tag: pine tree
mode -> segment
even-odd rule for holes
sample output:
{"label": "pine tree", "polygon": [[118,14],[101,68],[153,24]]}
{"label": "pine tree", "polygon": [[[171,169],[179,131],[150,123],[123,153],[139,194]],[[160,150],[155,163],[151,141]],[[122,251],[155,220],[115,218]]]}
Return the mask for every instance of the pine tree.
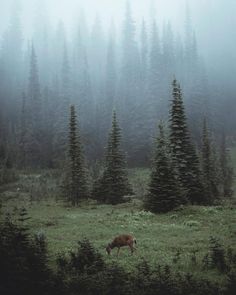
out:
{"label": "pine tree", "polygon": [[146,89],[147,75],[148,57],[148,37],[146,29],[146,24],[144,20],[142,22],[141,34],[140,38],[141,46],[141,55],[140,53],[141,59],[141,77],[144,89],[145,91]]}
{"label": "pine tree", "polygon": [[20,157],[19,161],[20,167],[24,167],[26,164],[26,144],[27,138],[26,140],[27,128],[27,124],[26,101],[26,96],[24,92],[23,91],[22,98],[22,103],[20,121],[20,134],[19,143]]}
{"label": "pine tree", "polygon": [[28,100],[25,105],[27,116],[26,121],[27,119],[26,141],[25,145],[27,158],[26,161],[29,166],[37,167],[41,166],[42,162],[42,152],[41,148],[42,136],[42,109],[41,92],[40,87],[38,70],[37,59],[34,47],[33,45],[31,49],[30,66],[29,80],[28,89]]}
{"label": "pine tree", "polygon": [[163,99],[162,76],[162,60],[161,47],[159,38],[158,29],[155,21],[154,21],[152,26],[151,43],[150,47],[149,68],[149,83],[148,87],[149,91],[149,98],[148,111],[149,115],[152,120],[152,125],[154,129],[154,122],[157,121],[153,118],[156,118],[156,114],[160,112],[161,100]]}
{"label": "pine tree", "polygon": [[145,201],[145,208],[155,213],[160,212],[167,212],[173,209],[179,205],[183,202],[182,198],[182,194],[173,168],[168,153],[168,147],[164,133],[164,129],[161,123],[159,126],[159,131],[160,133],[156,143],[155,157],[154,157],[152,170],[151,179],[148,190],[148,194]]}
{"label": "pine tree", "polygon": [[192,203],[202,203],[203,199],[203,189],[200,170],[200,165],[196,150],[192,142],[191,141],[187,125],[187,123],[180,85],[179,86],[176,80],[173,81],[173,97],[172,104],[170,112],[170,143],[173,163],[176,170],[183,190],[186,192],[188,201]]}
{"label": "pine tree", "polygon": [[100,153],[97,154],[101,156],[103,153],[104,147],[106,140],[106,134],[108,133],[113,109],[115,104],[115,99],[117,91],[117,71],[116,67],[117,63],[116,52],[116,41],[114,36],[115,32],[114,24],[112,22],[111,26],[107,49],[106,65],[105,74],[104,88],[103,92],[104,92],[103,98],[101,98],[100,103],[97,107],[97,126],[100,126],[100,128],[97,128],[98,132],[97,141],[98,139],[98,148],[100,148]]}
{"label": "pine tree", "polygon": [[125,16],[123,24],[122,41],[122,46],[121,71],[119,74],[120,76],[120,81],[118,89],[118,107],[120,111],[121,117],[122,126],[125,126],[123,133],[125,139],[133,139],[131,140],[126,140],[126,147],[130,152],[132,157],[134,153],[133,148],[135,148],[138,142],[134,136],[136,132],[139,121],[139,116],[137,116],[140,111],[138,111],[139,107],[139,103],[141,96],[142,84],[140,70],[141,70],[140,59],[140,54],[136,38],[136,26],[132,14],[132,10],[129,1],[127,1]]}
{"label": "pine tree", "polygon": [[224,132],[223,131],[221,143],[220,157],[221,179],[222,189],[222,193],[224,198],[232,197],[233,193],[233,174],[234,174],[232,166],[230,164],[230,156],[226,146],[226,137]]}
{"label": "pine tree", "polygon": [[219,179],[217,173],[216,160],[214,148],[213,149],[212,143],[209,136],[209,131],[207,125],[206,119],[204,119],[203,127],[202,142],[202,169],[203,173],[205,196],[205,202],[209,204],[212,204],[219,196]]}
{"label": "pine tree", "polygon": [[61,70],[61,84],[60,82],[61,89],[60,94],[61,92],[60,98],[58,102],[56,111],[57,115],[55,119],[55,132],[53,140],[54,148],[54,158],[57,165],[63,163],[65,160],[66,155],[67,137],[68,110],[70,103],[72,94],[71,93],[71,86],[70,67],[69,60],[66,42],[64,45],[63,60]]}
{"label": "pine tree", "polygon": [[126,168],[125,158],[122,152],[120,147],[121,143],[121,131],[117,120],[116,113],[114,110],[113,114],[112,129],[108,140],[108,144],[106,158],[104,171],[100,179],[95,183],[93,195],[98,201],[113,204],[117,204],[123,202],[123,198],[124,196],[132,194],[131,186],[130,185],[128,179]]}
{"label": "pine tree", "polygon": [[86,176],[85,162],[83,152],[80,136],[78,129],[77,122],[75,107],[72,104],[70,111],[70,123],[69,140],[68,157],[67,170],[63,181],[62,188],[63,195],[68,198],[67,199],[73,206],[78,205],[81,200],[88,197],[88,188]]}

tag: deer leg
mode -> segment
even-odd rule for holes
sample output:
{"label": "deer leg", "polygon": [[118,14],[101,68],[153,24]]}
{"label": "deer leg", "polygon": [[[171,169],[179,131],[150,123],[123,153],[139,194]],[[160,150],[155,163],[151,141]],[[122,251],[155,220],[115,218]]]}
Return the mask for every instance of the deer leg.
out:
{"label": "deer leg", "polygon": [[131,251],[131,254],[133,254],[134,250],[134,248],[132,244],[130,244],[129,247]]}
{"label": "deer leg", "polygon": [[119,246],[117,252],[117,258],[119,256],[120,248]]}

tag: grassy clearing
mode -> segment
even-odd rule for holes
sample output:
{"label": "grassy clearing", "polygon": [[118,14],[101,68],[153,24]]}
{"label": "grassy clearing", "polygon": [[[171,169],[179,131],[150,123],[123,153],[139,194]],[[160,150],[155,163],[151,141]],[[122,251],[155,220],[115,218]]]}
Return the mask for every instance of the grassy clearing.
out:
{"label": "grassy clearing", "polygon": [[[208,207],[193,206],[180,208],[167,214],[156,215],[142,211],[141,200],[134,200],[130,203],[115,206],[107,205],[98,205],[93,202],[86,202],[79,208],[68,207],[60,201],[55,202],[55,198],[48,197],[41,199],[43,191],[47,197],[51,193],[55,194],[55,182],[50,182],[50,177],[55,178],[48,172],[45,178],[50,184],[49,193],[43,176],[36,175],[22,176],[19,182],[10,187],[2,194],[3,200],[3,212],[12,212],[16,206],[19,208],[25,206],[31,219],[27,221],[32,233],[36,234],[42,231],[47,237],[52,264],[58,253],[65,252],[75,249],[79,240],[87,237],[104,256],[107,261],[117,260],[114,249],[112,257],[106,257],[105,246],[114,236],[124,233],[134,234],[137,240],[137,250],[133,258],[130,254],[128,249],[122,249],[118,260],[121,265],[130,270],[139,262],[145,259],[153,265],[158,264],[173,264],[176,269],[199,273],[203,273],[200,264],[209,247],[209,236],[217,236],[224,246],[236,249],[236,230],[235,225],[236,207],[230,204],[224,206]],[[145,170],[133,172],[131,176],[132,183],[138,183],[141,176],[149,174]],[[31,194],[38,192],[39,196],[35,200]],[[138,185],[135,191],[139,192],[140,188]],[[32,187],[32,177],[34,186]]]}
{"label": "grassy clearing", "polygon": [[[131,271],[138,263],[145,259],[152,265],[161,264],[172,265],[175,270],[188,271],[197,275],[219,281],[225,279],[216,270],[206,271],[202,269],[202,260],[209,250],[209,240],[211,236],[217,237],[224,247],[232,247],[236,252],[236,230],[235,226],[236,202],[234,201],[223,206],[207,207],[195,206],[183,207],[167,214],[156,215],[142,211],[142,200],[145,195],[150,173],[149,169],[134,169],[129,171],[129,175],[136,197],[132,202],[116,206],[106,205],[98,205],[94,202],[84,202],[80,208],[72,208],[63,203],[58,197],[58,171],[39,171],[35,173],[25,173],[20,175],[19,181],[1,188],[2,212],[14,212],[15,208],[26,207],[30,218],[27,222],[32,234],[43,233],[47,236],[51,264],[54,265],[57,254],[76,249],[78,241],[87,237],[103,255],[107,262],[117,261],[122,266]],[[120,258],[116,258],[116,250],[114,249],[111,257],[106,256],[105,247],[117,234],[130,233],[136,236],[137,242],[137,250],[133,257],[127,248],[121,249]],[[236,148],[232,153],[232,162],[236,164]]]}

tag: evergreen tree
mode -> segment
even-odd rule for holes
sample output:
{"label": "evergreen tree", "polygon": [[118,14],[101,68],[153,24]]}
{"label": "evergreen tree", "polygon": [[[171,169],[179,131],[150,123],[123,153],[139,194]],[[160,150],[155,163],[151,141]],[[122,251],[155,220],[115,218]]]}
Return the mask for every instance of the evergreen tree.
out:
{"label": "evergreen tree", "polygon": [[66,43],[64,45],[63,59],[61,73],[61,85],[60,94],[61,92],[60,98],[58,102],[57,109],[57,115],[55,119],[55,123],[54,128],[55,128],[55,132],[53,140],[54,148],[54,158],[57,165],[63,163],[65,160],[66,155],[67,135],[68,110],[72,95],[71,92],[70,66]]}
{"label": "evergreen tree", "polygon": [[230,163],[230,156],[226,146],[226,137],[224,131],[222,135],[220,154],[220,164],[221,176],[222,190],[223,196],[224,198],[231,197],[232,197],[233,193],[233,178],[234,172],[232,167]]}
{"label": "evergreen tree", "polygon": [[186,193],[188,201],[192,203],[201,203],[203,200],[203,188],[201,179],[200,166],[199,160],[194,146],[191,141],[187,125],[181,90],[176,80],[173,80],[173,95],[172,104],[170,112],[170,143],[173,163],[178,175],[182,188]]}
{"label": "evergreen tree", "polygon": [[3,79],[1,87],[0,93],[5,90],[6,103],[10,108],[10,103],[13,108],[14,115],[12,119],[14,121],[18,118],[15,116],[16,106],[19,106],[15,103],[13,104],[16,95],[19,93],[17,92],[23,81],[22,71],[23,43],[23,34],[21,28],[21,14],[20,16],[21,9],[20,4],[15,1],[12,5],[10,15],[10,22],[8,27],[2,37],[1,48],[1,53],[0,57],[1,61],[1,70],[4,74]]}
{"label": "evergreen tree", "polygon": [[160,42],[158,31],[158,29],[155,21],[154,21],[152,26],[151,43],[150,47],[149,68],[149,85],[148,89],[149,89],[148,112],[149,115],[151,120],[152,127],[153,129],[156,121],[154,118],[156,118],[156,114],[159,114],[160,111],[161,101],[163,99],[162,94],[163,94],[162,89],[163,91],[162,84],[162,58]]}
{"label": "evergreen tree", "polygon": [[[55,133],[54,123],[55,121],[55,117],[59,116],[60,115],[56,113],[53,117],[52,113],[54,113],[55,108],[54,110],[53,94],[52,90],[47,87],[46,86],[43,92],[42,99],[43,111],[42,110],[43,119],[43,138],[42,143],[43,163],[43,167],[51,168],[55,168],[54,162],[55,156],[55,152],[53,148],[53,140],[52,140]],[[62,159],[64,160],[63,156]]]}
{"label": "evergreen tree", "polygon": [[121,143],[121,131],[117,120],[116,113],[114,110],[113,114],[112,129],[108,140],[108,144],[106,158],[104,171],[100,179],[95,183],[93,195],[98,201],[113,204],[117,204],[123,202],[123,198],[124,196],[132,194],[131,186],[130,186],[127,175],[125,159],[120,147]]}
{"label": "evergreen tree", "polygon": [[[27,122],[27,128],[25,137],[26,141],[25,145],[26,151],[25,153],[27,156],[26,162],[28,166],[37,167],[41,166],[42,162],[42,152],[41,148],[42,136],[42,106],[40,85],[39,80],[37,60],[36,54],[33,45],[31,49],[30,65],[30,69],[28,89],[28,97],[27,95],[28,100],[25,104],[25,111],[27,114],[26,118]],[[23,102],[23,108],[24,106],[24,100]]]}
{"label": "evergreen tree", "polygon": [[105,67],[104,69],[105,49],[104,35],[101,21],[99,15],[96,15],[96,17],[94,23],[92,27],[91,35],[90,48],[89,46],[90,51],[88,51],[88,55],[89,59],[88,60],[89,68],[92,68],[91,75],[91,79],[93,84],[94,94],[96,98],[99,94],[100,96],[101,88],[101,82],[104,81]]}
{"label": "evergreen tree", "polygon": [[[136,138],[132,137],[136,132],[139,121],[139,116],[140,111],[139,106],[139,102],[141,95],[141,91],[142,87],[140,71],[140,56],[139,49],[137,45],[136,36],[136,28],[134,20],[133,21],[132,10],[129,1],[127,1],[126,10],[125,16],[123,24],[122,45],[122,50],[121,67],[119,91],[118,96],[119,94],[118,106],[121,114],[121,118],[122,126],[125,126],[124,131],[124,136],[126,143],[126,147],[130,152],[132,156],[134,153],[133,148],[135,148],[138,143]],[[131,141],[126,139],[132,139]]]}
{"label": "evergreen tree", "polygon": [[21,210],[20,217],[17,223],[13,223],[11,216],[0,220],[0,262],[1,260],[0,270],[1,274],[0,279],[0,290],[1,294],[37,294],[35,295],[44,294],[62,294],[60,288],[56,287],[58,282],[56,277],[48,266],[48,253],[45,238],[41,235],[34,239],[30,235],[28,226],[24,223],[28,219],[26,210]]}
{"label": "evergreen tree", "polygon": [[205,199],[206,203],[211,204],[219,197],[219,179],[217,173],[216,162],[216,158],[214,155],[214,150],[209,135],[209,131],[207,125],[206,119],[204,119],[203,127],[202,142],[202,168],[203,174],[205,195]]}
{"label": "evergreen tree", "polygon": [[160,133],[156,143],[156,147],[152,170],[151,179],[148,190],[148,194],[145,201],[145,208],[155,213],[158,212],[167,212],[173,209],[182,203],[183,203],[182,196],[174,170],[172,166],[168,152],[168,147],[164,133],[163,127],[160,123],[159,128]]}
{"label": "evergreen tree", "polygon": [[23,91],[22,98],[22,104],[20,120],[20,133],[19,144],[20,156],[19,163],[20,167],[24,167],[26,164],[26,156],[27,158],[26,151],[26,147],[27,137],[26,139],[27,131],[27,121],[26,102],[26,96],[24,92]]}
{"label": "evergreen tree", "polygon": [[97,111],[96,115],[97,137],[96,136],[97,142],[97,158],[101,158],[104,150],[104,146],[106,141],[106,134],[108,134],[110,121],[111,121],[112,111],[115,105],[115,101],[117,90],[117,71],[116,67],[117,63],[116,50],[115,29],[113,21],[111,25],[109,38],[107,46],[107,51],[105,73],[105,79],[103,85],[104,85],[103,90],[103,94],[97,107],[96,111]]}
{"label": "evergreen tree", "polygon": [[163,39],[162,37],[163,45],[163,73],[165,76],[165,83],[167,83],[166,87],[167,86],[168,86],[170,80],[173,75],[174,69],[175,60],[174,59],[174,35],[172,29],[171,23],[170,22],[166,22],[168,23],[164,24],[163,31]]}
{"label": "evergreen tree", "polygon": [[38,67],[37,58],[34,47],[33,45],[31,51],[30,67],[29,82],[28,87],[29,105],[34,126],[35,130],[33,131],[36,131],[39,126],[41,122],[41,113],[42,109],[41,94],[39,79]]}
{"label": "evergreen tree", "polygon": [[106,105],[102,106],[107,109],[107,114],[106,118],[107,120],[111,118],[112,108],[114,107],[116,92],[117,84],[116,86],[117,80],[117,72],[116,65],[117,61],[116,54],[116,41],[114,35],[114,30],[115,30],[112,25],[112,31],[111,29],[110,36],[107,51],[106,68],[106,72],[105,89],[106,89],[105,93],[106,101]]}
{"label": "evergreen tree", "polygon": [[141,55],[140,53],[141,59],[141,76],[144,89],[145,91],[146,89],[147,75],[148,57],[148,38],[146,28],[146,24],[144,20],[142,22],[141,34],[140,38],[141,46]]}
{"label": "evergreen tree", "polygon": [[82,147],[80,135],[78,130],[76,114],[75,108],[72,104],[70,111],[70,124],[69,139],[68,158],[67,169],[65,177],[63,181],[62,188],[63,194],[67,199],[73,206],[78,205],[81,200],[88,197],[88,188],[86,176],[85,162],[83,154],[83,149]]}

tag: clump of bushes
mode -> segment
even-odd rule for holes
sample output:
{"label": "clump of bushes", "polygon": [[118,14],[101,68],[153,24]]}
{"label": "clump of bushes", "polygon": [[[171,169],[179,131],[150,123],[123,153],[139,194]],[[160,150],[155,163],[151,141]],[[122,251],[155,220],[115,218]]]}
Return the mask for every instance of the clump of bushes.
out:
{"label": "clump of bushes", "polygon": [[204,256],[203,261],[203,267],[206,269],[216,268],[219,272],[224,273],[229,273],[235,268],[236,264],[236,255],[231,248],[226,249],[216,237],[210,237],[209,246],[209,252]]}

